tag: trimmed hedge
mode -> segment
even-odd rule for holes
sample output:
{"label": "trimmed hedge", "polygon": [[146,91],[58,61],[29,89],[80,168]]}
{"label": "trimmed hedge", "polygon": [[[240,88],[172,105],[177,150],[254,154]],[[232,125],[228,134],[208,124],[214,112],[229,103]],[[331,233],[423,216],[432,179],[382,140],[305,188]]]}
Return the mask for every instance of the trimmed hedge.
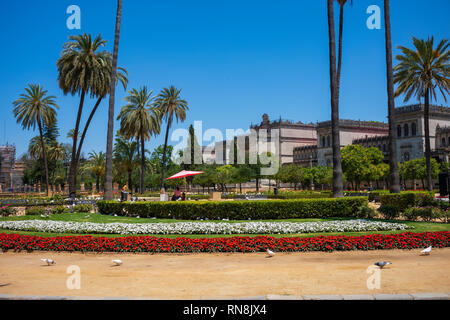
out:
{"label": "trimmed hedge", "polygon": [[382,206],[396,207],[400,211],[402,212],[408,208],[414,206],[428,205],[428,203],[420,203],[434,200],[434,192],[416,192],[410,191],[412,192],[405,192],[398,194],[392,194],[380,195],[380,201]]}
{"label": "trimmed hedge", "polygon": [[243,201],[217,202],[213,201],[207,202],[159,202],[123,203],[111,201],[100,201],[97,203],[100,213],[122,216],[140,216],[141,218],[176,219],[187,220],[208,219],[213,220],[226,218],[232,220],[287,219],[310,218],[316,218],[359,217],[360,213],[360,208],[367,205],[367,198],[361,197],[356,197],[352,198],[330,199],[275,200],[265,201]]}

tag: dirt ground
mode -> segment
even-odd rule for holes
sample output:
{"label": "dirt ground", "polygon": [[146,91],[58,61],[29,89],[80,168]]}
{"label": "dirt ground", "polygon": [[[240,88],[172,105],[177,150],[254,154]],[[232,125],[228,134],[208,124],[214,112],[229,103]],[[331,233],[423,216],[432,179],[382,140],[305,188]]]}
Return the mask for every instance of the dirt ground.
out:
{"label": "dirt ground", "polygon": [[[259,296],[270,294],[282,295],[335,294],[367,294],[384,293],[391,294],[431,292],[450,293],[450,248],[434,250],[430,256],[420,256],[420,250],[408,251],[393,250],[389,251],[278,254],[272,258],[267,258],[265,254],[204,254],[178,255],[110,254],[50,253],[8,253],[0,254],[0,294],[95,297],[116,297],[170,299],[226,299]],[[371,290],[367,289],[367,280],[370,276],[365,270],[378,261],[390,261],[394,264],[381,271],[381,290]],[[81,273],[81,290],[67,290],[66,282],[69,276],[67,268],[73,265],[79,266]],[[55,266],[47,266],[41,262],[40,258],[48,258],[56,260]],[[124,264],[119,267],[111,266],[114,259],[121,259]]]}

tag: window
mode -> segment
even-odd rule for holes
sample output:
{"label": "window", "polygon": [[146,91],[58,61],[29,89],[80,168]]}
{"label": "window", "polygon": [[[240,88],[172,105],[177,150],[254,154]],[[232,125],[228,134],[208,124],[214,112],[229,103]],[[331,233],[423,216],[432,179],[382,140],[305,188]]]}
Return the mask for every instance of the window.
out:
{"label": "window", "polygon": [[406,162],[410,160],[410,156],[409,152],[405,152],[404,155],[403,160],[404,158],[405,163]]}
{"label": "window", "polygon": [[387,146],[385,143],[383,146],[383,152],[387,152]]}
{"label": "window", "polygon": [[324,137],[322,137],[322,147],[325,147],[326,145],[326,138]]}
{"label": "window", "polygon": [[402,135],[402,129],[400,125],[398,125],[397,128],[397,137],[401,137]]}
{"label": "window", "polygon": [[442,137],[442,142],[441,147],[446,147],[446,141],[445,136],[443,139]]}
{"label": "window", "polygon": [[327,138],[327,146],[330,147],[331,145],[331,139],[329,135]]}
{"label": "window", "polygon": [[417,134],[417,127],[416,123],[412,123],[411,126],[411,130],[412,136],[416,136]]}
{"label": "window", "polygon": [[404,136],[407,137],[409,136],[409,126],[410,125],[406,124],[404,126]]}

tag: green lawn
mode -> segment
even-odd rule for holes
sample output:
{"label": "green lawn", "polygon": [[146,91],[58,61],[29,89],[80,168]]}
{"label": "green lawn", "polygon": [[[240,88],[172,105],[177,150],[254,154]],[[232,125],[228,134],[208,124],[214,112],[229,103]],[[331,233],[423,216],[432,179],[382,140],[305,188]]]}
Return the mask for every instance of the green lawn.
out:
{"label": "green lawn", "polygon": [[[96,214],[74,213],[72,214],[64,214],[51,216],[50,220],[57,221],[89,222],[98,223],[111,223],[115,222],[124,223],[162,223],[185,222],[191,221],[174,220],[148,219],[141,219],[125,217],[118,217]],[[399,222],[409,225],[415,228],[407,231],[419,233],[425,232],[450,231],[450,224],[401,221],[376,220],[378,221]],[[398,231],[383,231],[361,232],[329,233],[288,234],[279,234],[269,235],[277,238],[284,237],[311,237],[323,235],[338,235],[357,236],[373,234],[391,234],[402,233],[406,231],[396,230]],[[74,236],[75,234],[62,234],[38,232],[16,231],[0,229],[0,233],[12,234],[33,235],[44,237],[67,236]],[[175,238],[179,237],[194,238],[217,238],[239,236],[244,236],[255,237],[256,235],[166,235],[155,235],[155,237]],[[342,220],[344,219],[289,219],[287,220],[263,220],[266,222],[308,222],[319,221]],[[22,217],[1,217],[0,221],[41,220],[47,220],[37,216],[26,216]],[[111,235],[87,234],[88,235],[102,237],[124,237],[124,235]],[[247,221],[231,221],[226,223],[249,222]],[[223,221],[207,221],[210,222],[225,222]],[[143,236],[141,235],[127,235],[130,236]]]}

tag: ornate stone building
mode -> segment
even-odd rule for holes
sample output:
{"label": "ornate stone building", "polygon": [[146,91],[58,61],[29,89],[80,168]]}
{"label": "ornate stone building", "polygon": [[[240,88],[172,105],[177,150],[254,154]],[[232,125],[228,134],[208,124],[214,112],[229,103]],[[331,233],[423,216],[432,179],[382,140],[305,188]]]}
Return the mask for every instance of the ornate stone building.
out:
{"label": "ornate stone building", "polygon": [[[388,125],[385,123],[370,121],[361,121],[341,119],[340,122],[340,142],[342,147],[352,144],[354,140],[364,138],[370,136],[372,137],[377,136],[384,136],[388,134],[389,130]],[[318,123],[317,131],[318,161],[318,166],[327,166],[332,165],[332,146],[331,125],[331,121]]]}
{"label": "ornate stone building", "polygon": [[16,150],[15,146],[5,145],[7,146],[0,146],[0,188],[3,192],[7,191],[11,189],[15,189],[19,188],[23,185],[22,182],[23,172],[24,168],[24,164],[15,161],[15,156]]}

